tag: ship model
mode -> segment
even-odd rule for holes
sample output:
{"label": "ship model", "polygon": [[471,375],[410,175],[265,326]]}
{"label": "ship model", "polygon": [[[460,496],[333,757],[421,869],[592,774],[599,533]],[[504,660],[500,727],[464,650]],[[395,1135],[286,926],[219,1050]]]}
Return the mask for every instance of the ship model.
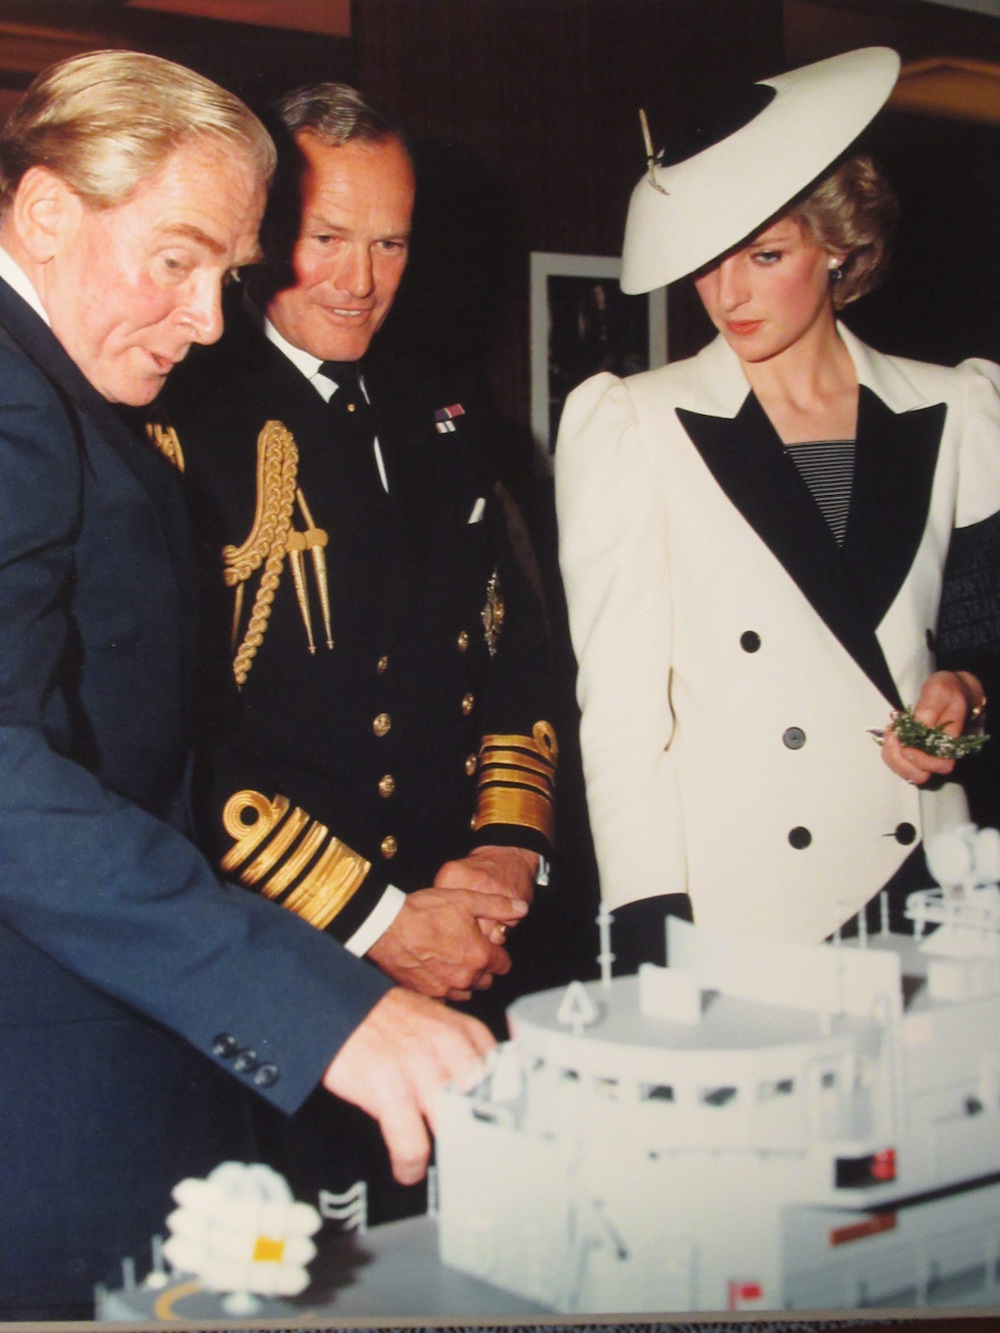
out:
{"label": "ship model", "polygon": [[928,862],[940,885],[907,898],[908,934],[890,930],[886,905],[877,930],[858,920],[856,935],[812,946],[724,936],[673,918],[666,923],[668,968],[644,965],[635,976],[611,978],[607,918],[602,923],[602,979],[523,997],[509,1009],[511,1040],[499,1049],[489,1078],[470,1094],[448,1090],[441,1110],[438,1143],[440,1255],[444,1263],[558,1312],[598,1313],[998,1305],[1000,1289],[1000,833],[967,825],[952,829],[928,846]]}

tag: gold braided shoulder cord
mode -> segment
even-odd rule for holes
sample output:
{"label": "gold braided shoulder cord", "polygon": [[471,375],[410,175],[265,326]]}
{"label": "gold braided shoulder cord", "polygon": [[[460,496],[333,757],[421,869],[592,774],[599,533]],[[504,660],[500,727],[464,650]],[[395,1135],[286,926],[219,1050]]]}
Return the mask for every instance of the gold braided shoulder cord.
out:
{"label": "gold braided shoulder cord", "polygon": [[235,648],[243,597],[243,585],[263,563],[264,569],[244,636],[234,656],[233,669],[238,687],[243,685],[264,635],[283,566],[295,499],[299,452],[291,432],[280,422],[271,420],[265,423],[258,437],[256,509],[251,531],[241,546],[228,545],[223,548],[223,576],[227,585],[236,589],[232,643]]}

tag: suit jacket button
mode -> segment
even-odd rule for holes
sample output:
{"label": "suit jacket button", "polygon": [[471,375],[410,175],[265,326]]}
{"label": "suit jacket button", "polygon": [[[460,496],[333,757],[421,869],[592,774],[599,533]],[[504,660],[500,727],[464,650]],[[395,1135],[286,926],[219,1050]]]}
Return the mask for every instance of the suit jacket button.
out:
{"label": "suit jacket button", "polygon": [[213,1038],[211,1049],[213,1055],[220,1059],[231,1059],[239,1049],[237,1040],[231,1034],[221,1033]]}
{"label": "suit jacket button", "polygon": [[239,1051],[236,1056],[234,1062],[234,1069],[240,1073],[248,1073],[257,1069],[258,1065],[258,1058],[255,1052],[252,1050],[244,1048]]}
{"label": "suit jacket button", "polygon": [[372,725],[373,730],[376,736],[383,737],[387,734],[391,727],[391,717],[386,713],[381,713],[374,718]]}
{"label": "suit jacket button", "polygon": [[785,746],[792,750],[797,750],[803,747],[806,741],[806,737],[805,733],[801,728],[792,726],[786,729],[783,734],[782,739]]}
{"label": "suit jacket button", "polygon": [[791,846],[797,850],[801,850],[807,848],[811,844],[812,838],[811,832],[806,828],[802,826],[797,826],[790,830],[788,836],[788,840]]}
{"label": "suit jacket button", "polygon": [[378,781],[378,790],[381,797],[386,798],[391,797],[395,790],[395,780],[392,774],[386,774]]}
{"label": "suit jacket button", "polygon": [[898,824],[894,832],[894,836],[901,845],[907,846],[912,844],[916,840],[917,832],[915,828],[911,823],[905,821]]}
{"label": "suit jacket button", "polygon": [[467,756],[465,760],[465,771],[468,776],[473,776],[476,771],[478,763],[478,758],[477,754],[473,753]]}
{"label": "suit jacket button", "polygon": [[463,653],[467,651],[469,644],[469,635],[464,629],[457,635],[457,644],[459,651]]}
{"label": "suit jacket button", "polygon": [[743,650],[748,653],[754,653],[758,651],[761,646],[761,640],[759,634],[749,629],[740,636],[740,645]]}
{"label": "suit jacket button", "polygon": [[398,840],[392,835],[388,835],[382,841],[380,845],[381,853],[385,859],[390,859],[395,856],[398,849]]}
{"label": "suit jacket button", "polygon": [[383,655],[377,660],[376,669],[378,674],[383,674],[387,671],[389,663],[389,659],[388,655]]}
{"label": "suit jacket button", "polygon": [[461,710],[463,714],[467,716],[472,712],[475,701],[474,695],[471,692],[464,695],[461,704]]}
{"label": "suit jacket button", "polygon": [[256,1070],[253,1075],[252,1081],[254,1085],[260,1088],[268,1088],[274,1086],[277,1082],[279,1078],[279,1072],[277,1066],[269,1063],[265,1063]]}

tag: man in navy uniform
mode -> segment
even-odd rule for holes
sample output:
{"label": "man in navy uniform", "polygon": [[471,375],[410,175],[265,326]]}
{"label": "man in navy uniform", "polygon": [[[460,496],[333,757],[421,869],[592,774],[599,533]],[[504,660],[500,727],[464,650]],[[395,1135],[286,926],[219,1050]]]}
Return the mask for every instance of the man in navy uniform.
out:
{"label": "man in navy uniform", "polygon": [[320,1083],[379,1118],[399,1179],[414,1181],[425,1169],[434,1095],[444,1081],[473,1075],[492,1040],[481,1024],[390,982],[328,937],[269,901],[225,885],[184,835],[195,621],[193,549],[175,471],[117,417],[113,404],[147,404],[192,344],[213,342],[221,332],[220,289],[226,275],[255,257],[257,228],[275,156],[266,132],[239,101],[199,76],[152,56],[103,51],[72,59],[39,76],[0,133],[0,775],[0,1318],[80,1318],[93,1313],[92,1289],[161,1227],[176,1180],[248,1149],[240,1130],[247,1088],[289,1113]]}
{"label": "man in navy uniform", "polygon": [[550,849],[557,747],[548,716],[548,651],[540,604],[513,554],[483,445],[489,419],[465,377],[459,385],[370,347],[393,303],[407,260],[415,185],[409,154],[397,131],[352,88],[324,83],[288,95],[279,108],[287,140],[263,233],[265,256],[219,346],[186,367],[167,395],[161,445],[184,470],[208,555],[212,629],[225,637],[225,668],[235,686],[228,707],[212,706],[222,720],[210,777],[206,827],[226,873],[306,918],[408,988],[461,1002],[510,967],[504,939],[530,903],[540,860]]}

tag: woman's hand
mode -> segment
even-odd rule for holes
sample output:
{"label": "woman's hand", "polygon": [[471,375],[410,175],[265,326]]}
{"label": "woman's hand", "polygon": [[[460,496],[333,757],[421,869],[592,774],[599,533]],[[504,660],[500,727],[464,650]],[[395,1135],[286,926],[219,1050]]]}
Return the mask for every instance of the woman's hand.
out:
{"label": "woman's hand", "polygon": [[[942,727],[951,737],[962,734],[969,712],[983,705],[984,695],[980,681],[969,672],[937,671],[926,679],[913,710],[914,717],[925,725]],[[947,775],[954,769],[955,760],[931,755],[915,748],[902,746],[894,731],[887,727],[881,747],[882,757],[891,770],[912,784],[923,785],[934,775]]]}

